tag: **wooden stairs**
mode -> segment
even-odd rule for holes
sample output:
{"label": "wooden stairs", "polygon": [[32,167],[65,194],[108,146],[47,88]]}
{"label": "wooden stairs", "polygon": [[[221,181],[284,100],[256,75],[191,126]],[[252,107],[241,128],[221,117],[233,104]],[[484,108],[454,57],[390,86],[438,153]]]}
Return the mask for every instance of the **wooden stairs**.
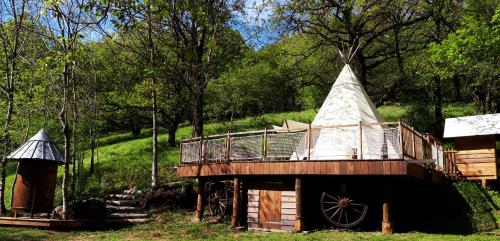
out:
{"label": "wooden stairs", "polygon": [[149,213],[141,207],[140,200],[143,194],[141,191],[129,190],[125,190],[121,193],[117,194],[110,194],[106,196],[106,208],[107,210],[106,223],[113,224],[141,224],[150,221]]}

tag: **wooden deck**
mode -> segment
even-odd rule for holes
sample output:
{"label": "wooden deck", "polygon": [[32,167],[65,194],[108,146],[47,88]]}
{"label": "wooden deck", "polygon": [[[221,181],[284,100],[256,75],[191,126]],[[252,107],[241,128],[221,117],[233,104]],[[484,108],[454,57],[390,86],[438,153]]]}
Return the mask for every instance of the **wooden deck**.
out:
{"label": "wooden deck", "polygon": [[35,227],[53,229],[59,229],[76,228],[87,227],[96,223],[92,220],[65,220],[51,219],[29,218],[22,218],[0,217],[0,225],[5,226],[16,226],[31,227]]}
{"label": "wooden deck", "polygon": [[260,175],[264,176],[285,175],[336,175],[343,176],[364,175],[405,176],[426,180],[431,180],[434,182],[443,182],[446,178],[443,172],[428,168],[416,163],[409,163],[404,160],[397,159],[395,160],[345,160],[323,161],[294,161],[272,162],[245,162],[215,163],[199,165],[195,165],[181,166],[177,167],[177,175],[183,177],[224,177],[245,176]]}
{"label": "wooden deck", "polygon": [[[423,135],[401,122],[386,122],[384,123],[367,123],[363,124],[312,128],[287,132],[274,132],[269,130],[238,133],[231,133],[190,139],[181,141],[180,150],[180,161],[177,170],[177,175],[181,177],[219,177],[293,175],[338,175],[342,176],[357,175],[373,175],[406,176],[428,178],[428,173],[439,173],[443,176],[453,177],[459,175],[452,153],[445,153],[441,142],[430,135]],[[345,143],[341,141],[335,144],[329,143],[334,148],[347,151],[342,153],[334,152],[332,156],[315,156],[315,144],[322,131],[335,138],[331,133],[342,133],[348,139]]]}

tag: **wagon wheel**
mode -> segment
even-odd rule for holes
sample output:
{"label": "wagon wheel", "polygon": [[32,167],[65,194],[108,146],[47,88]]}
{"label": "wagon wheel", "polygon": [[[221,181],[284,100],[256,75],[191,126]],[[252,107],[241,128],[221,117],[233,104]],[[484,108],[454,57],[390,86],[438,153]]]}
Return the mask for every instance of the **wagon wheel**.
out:
{"label": "wagon wheel", "polygon": [[325,218],[331,223],[335,226],[343,228],[350,228],[355,226],[361,223],[366,217],[368,209],[368,205],[358,202],[346,196],[335,195],[325,192],[323,192],[320,200],[321,210]]}
{"label": "wagon wheel", "polygon": [[230,203],[229,202],[229,194],[227,189],[224,184],[218,183],[213,185],[212,186],[208,195],[208,209],[210,213],[211,216],[218,219],[221,219],[226,215],[227,209]]}

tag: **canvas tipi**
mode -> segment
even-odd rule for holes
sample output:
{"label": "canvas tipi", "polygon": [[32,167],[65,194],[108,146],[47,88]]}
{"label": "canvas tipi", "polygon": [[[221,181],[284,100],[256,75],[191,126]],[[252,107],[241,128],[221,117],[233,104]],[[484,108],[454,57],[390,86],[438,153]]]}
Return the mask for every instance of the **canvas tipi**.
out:
{"label": "canvas tipi", "polygon": [[[359,127],[325,128],[326,127],[357,124],[361,121],[363,123],[376,123],[383,122],[383,119],[361,84],[348,64],[346,64],[337,78],[328,95],[312,123],[312,128],[320,128],[313,132],[311,151],[311,160],[330,160],[359,158],[360,151],[359,148]],[[396,150],[397,144],[397,129],[385,127],[380,125],[363,127],[362,135],[363,149],[363,159],[399,158],[399,154]]]}

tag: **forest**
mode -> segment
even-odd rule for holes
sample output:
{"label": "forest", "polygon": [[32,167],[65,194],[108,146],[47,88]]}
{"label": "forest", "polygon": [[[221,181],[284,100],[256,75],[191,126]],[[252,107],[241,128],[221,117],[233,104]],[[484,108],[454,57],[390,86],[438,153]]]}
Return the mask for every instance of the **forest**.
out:
{"label": "forest", "polygon": [[[6,155],[43,127],[61,147],[65,158],[62,182],[62,202],[65,206],[76,192],[80,176],[94,176],[99,139],[113,133],[131,133],[134,137],[146,134],[152,138],[148,176],[141,178],[149,180],[152,189],[158,186],[159,153],[179,145],[175,135],[180,127],[193,126],[190,137],[203,136],[206,123],[228,122],[230,131],[235,120],[270,113],[315,110],[320,107],[345,62],[339,55],[352,52],[350,63],[370,97],[377,106],[399,106],[408,111],[404,120],[423,132],[442,138],[446,106],[472,109],[476,114],[500,113],[500,0],[264,0],[254,1],[232,0],[99,0],[1,0],[0,5],[0,107],[3,121],[0,136],[1,156],[0,211],[6,213],[7,173],[14,168],[7,165]],[[159,140],[160,132],[167,134],[168,138]]]}

